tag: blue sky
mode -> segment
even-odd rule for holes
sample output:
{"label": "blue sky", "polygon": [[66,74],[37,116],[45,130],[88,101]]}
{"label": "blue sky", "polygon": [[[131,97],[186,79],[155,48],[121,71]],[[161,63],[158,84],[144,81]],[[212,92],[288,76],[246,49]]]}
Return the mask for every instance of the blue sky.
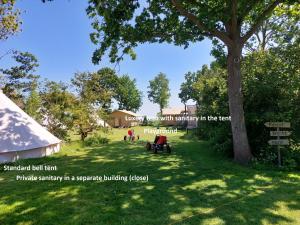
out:
{"label": "blue sky", "polygon": [[[93,65],[91,61],[92,54],[96,47],[89,39],[89,35],[92,30],[90,25],[90,21],[87,17],[85,11],[87,4],[87,0],[58,0],[45,4],[37,0],[19,0],[17,7],[22,10],[22,32],[6,41],[1,43],[1,55],[10,49],[30,52],[37,56],[40,66],[37,72],[42,78],[46,78],[57,81],[69,81],[75,72],[94,71],[106,66],[115,67],[109,63],[107,58],[99,65]],[[154,116],[159,110],[158,106],[150,103],[147,97],[147,88],[149,81],[160,72],[165,73],[170,81],[171,96],[169,104],[170,107],[181,105],[178,95],[180,85],[184,80],[184,74],[189,71],[195,71],[201,68],[203,64],[209,64],[214,58],[210,56],[211,44],[210,40],[205,40],[199,43],[191,45],[188,49],[184,50],[183,48],[167,44],[145,44],[140,46],[136,49],[137,59],[134,61],[128,58],[120,63],[120,67],[117,68],[119,74],[129,74],[131,77],[136,78],[138,87],[144,94],[143,105],[139,113],[145,115]],[[8,56],[0,61],[0,67],[11,67],[12,63]]]}

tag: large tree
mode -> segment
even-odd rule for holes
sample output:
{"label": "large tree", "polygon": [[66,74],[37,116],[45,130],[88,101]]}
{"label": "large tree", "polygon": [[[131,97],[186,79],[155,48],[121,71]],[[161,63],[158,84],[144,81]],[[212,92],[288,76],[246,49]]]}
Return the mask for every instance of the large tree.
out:
{"label": "large tree", "polygon": [[136,81],[135,79],[131,79],[128,75],[124,75],[118,78],[118,84],[115,93],[115,98],[119,105],[119,109],[123,109],[135,112],[141,107],[142,103],[142,94],[138,89],[136,85]]}
{"label": "large tree", "polygon": [[47,126],[48,130],[59,138],[64,139],[68,139],[68,132],[73,126],[74,118],[73,113],[74,107],[78,105],[76,97],[71,93],[70,93],[68,89],[68,85],[61,82],[59,83],[52,81],[46,81],[41,89],[40,95],[42,100],[42,104],[41,113],[43,116],[43,122],[45,126]]}
{"label": "large tree", "polygon": [[[192,99],[195,92],[195,91],[192,86],[196,79],[196,74],[194,73],[189,72],[185,74],[185,82],[182,83],[180,87],[180,91],[178,95],[178,96],[181,100],[185,107],[185,114],[187,114],[187,102],[191,99]],[[186,120],[185,122],[186,132],[188,132],[188,121]]]}
{"label": "large tree", "polygon": [[[82,140],[86,137],[88,133],[92,132],[96,128],[93,122],[97,113],[99,117],[105,121],[109,118],[109,114],[111,110],[111,105],[116,92],[115,92],[118,85],[118,77],[116,73],[113,69],[105,67],[101,69],[96,72],[92,72],[76,73],[72,80],[72,84],[74,85],[79,96],[79,98],[82,104],[78,105],[76,113],[77,117],[76,123],[79,125],[79,133],[81,133]],[[84,115],[88,110],[90,115],[84,116]],[[79,119],[82,118],[82,121]],[[106,126],[106,124],[103,125]]]}
{"label": "large tree", "polygon": [[98,119],[97,114],[97,110],[91,105],[79,98],[76,102],[73,108],[72,115],[73,113],[73,122],[76,129],[81,138],[81,141],[84,141],[88,134],[92,132],[97,128],[98,128],[97,119]]}
{"label": "large tree", "polygon": [[147,1],[142,4],[137,0],[89,0],[89,6],[87,10],[89,17],[93,19],[92,27],[96,30],[91,35],[91,40],[96,44],[100,44],[100,47],[94,52],[93,59],[93,63],[99,63],[105,53],[108,51],[112,62],[119,61],[123,59],[124,54],[130,54],[134,59],[135,55],[133,49],[139,44],[150,42],[166,42],[181,46],[188,47],[191,42],[197,42],[202,40],[206,37],[212,38],[216,38],[222,42],[227,48],[227,58],[229,109],[231,117],[231,124],[235,160],[241,163],[247,163],[252,157],[251,151],[249,146],[244,116],[242,89],[241,63],[240,65],[242,51],[245,44],[259,28],[262,24],[272,13],[275,8],[281,3],[293,4],[297,0],[205,0],[201,1],[193,0],[157,0]]}
{"label": "large tree", "polygon": [[149,87],[148,93],[148,97],[150,101],[159,105],[160,109],[160,115],[162,115],[162,109],[166,107],[167,107],[170,96],[169,81],[164,73],[159,73],[154,79],[149,81],[149,84],[148,89]]}
{"label": "large tree", "polygon": [[108,111],[110,109],[117,85],[118,76],[114,70],[109,68],[103,68],[96,72],[92,72],[76,73],[73,79],[72,78],[72,83],[75,87],[81,99],[87,103],[89,103],[107,110]]}

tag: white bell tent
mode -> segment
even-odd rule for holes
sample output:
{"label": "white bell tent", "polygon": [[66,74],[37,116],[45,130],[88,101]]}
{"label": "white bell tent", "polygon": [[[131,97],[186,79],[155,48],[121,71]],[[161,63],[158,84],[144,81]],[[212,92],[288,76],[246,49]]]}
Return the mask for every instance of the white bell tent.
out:
{"label": "white bell tent", "polygon": [[61,141],[49,132],[32,118],[21,109],[12,101],[0,91],[0,163],[13,162],[19,159],[30,158],[37,158],[47,156],[57,152],[60,150],[60,145]]}

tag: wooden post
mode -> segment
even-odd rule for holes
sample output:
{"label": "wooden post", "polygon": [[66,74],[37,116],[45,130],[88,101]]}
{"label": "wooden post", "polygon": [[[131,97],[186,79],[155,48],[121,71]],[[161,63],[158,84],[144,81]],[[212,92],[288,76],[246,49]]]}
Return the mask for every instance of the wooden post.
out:
{"label": "wooden post", "polygon": [[[278,151],[278,166],[281,167],[281,158],[280,145],[277,145]],[[281,139],[280,138],[279,134],[277,137],[277,140]],[[277,131],[279,131],[279,127],[277,127]]]}
{"label": "wooden post", "polygon": [[289,140],[287,139],[282,139],[279,137],[286,137],[290,136],[291,132],[289,131],[280,131],[280,128],[290,128],[291,126],[290,122],[267,122],[266,121],[265,126],[271,128],[276,128],[276,131],[271,131],[270,134],[271,137],[276,137],[276,139],[270,140],[267,142],[271,145],[277,145],[278,162],[278,166],[281,167],[282,165],[281,146],[282,145],[289,145]]}

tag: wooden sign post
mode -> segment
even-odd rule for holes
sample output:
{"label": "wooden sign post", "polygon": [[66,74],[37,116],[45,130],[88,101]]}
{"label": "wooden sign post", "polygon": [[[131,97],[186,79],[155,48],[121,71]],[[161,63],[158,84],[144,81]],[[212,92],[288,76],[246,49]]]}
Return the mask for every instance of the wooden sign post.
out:
{"label": "wooden sign post", "polygon": [[277,146],[278,152],[278,166],[281,166],[281,156],[280,147],[285,145],[289,145],[289,140],[287,139],[280,139],[280,137],[287,137],[291,135],[291,132],[289,131],[280,131],[280,128],[290,128],[291,126],[290,122],[268,122],[264,124],[266,127],[275,128],[276,128],[276,131],[270,131],[270,136],[272,137],[276,137],[278,138],[274,139],[268,141],[269,145],[273,145]]}

